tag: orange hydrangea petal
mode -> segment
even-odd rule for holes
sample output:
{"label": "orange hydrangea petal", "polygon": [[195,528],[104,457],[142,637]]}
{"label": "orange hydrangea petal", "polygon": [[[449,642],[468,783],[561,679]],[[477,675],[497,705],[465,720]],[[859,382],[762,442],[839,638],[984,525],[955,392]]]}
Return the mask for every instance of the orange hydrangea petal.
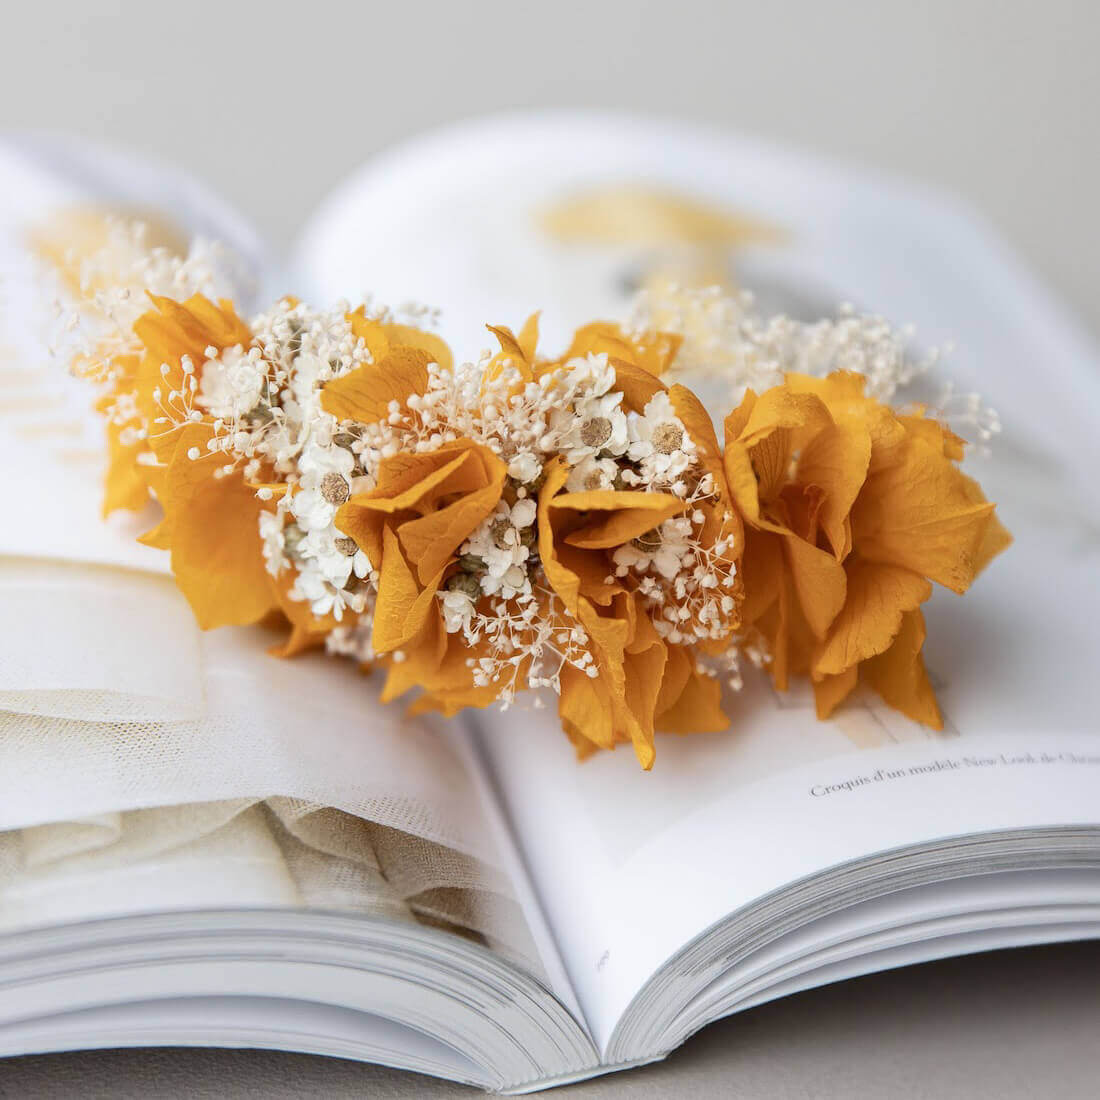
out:
{"label": "orange hydrangea petal", "polygon": [[553,500],[553,507],[583,511],[594,511],[602,514],[565,537],[565,543],[583,549],[606,549],[621,546],[657,526],[665,520],[683,512],[686,504],[673,494],[608,491],[589,491],[561,494]]}
{"label": "orange hydrangea petal", "polygon": [[835,371],[823,378],[792,373],[785,376],[785,385],[792,393],[817,396],[828,409],[833,420],[840,423],[862,426],[869,434],[871,441],[871,455],[869,469],[874,472],[895,461],[899,450],[904,444],[907,437],[905,426],[890,407],[865,395],[866,378],[855,372]]}
{"label": "orange hydrangea petal", "polygon": [[[261,504],[239,473],[214,480],[212,470],[225,460],[219,455],[206,455],[204,446],[210,430],[203,425],[184,427],[168,476],[163,504],[171,522],[171,564],[178,586],[187,598],[203,630],[223,625],[241,625],[259,621],[275,604],[263,558],[258,523]],[[198,445],[206,457],[193,461],[188,458],[189,449]]]}
{"label": "orange hydrangea petal", "polygon": [[752,403],[748,410],[749,414],[737,437],[742,444],[751,448],[781,430],[797,431],[796,444],[801,445],[833,422],[826,405],[816,395],[797,392],[785,386],[776,386],[764,392]]}
{"label": "orange hydrangea petal", "polygon": [[413,688],[422,687],[429,690],[437,686],[438,673],[448,648],[449,636],[446,631],[441,616],[429,614],[419,634],[408,643],[403,661],[389,661],[386,679],[380,697],[381,703],[389,702]]}
{"label": "orange hydrangea petal", "polygon": [[909,434],[922,438],[934,448],[940,450],[945,456],[957,462],[963,459],[965,452],[965,441],[950,429],[933,418],[925,416],[922,408],[918,413],[898,416],[899,421]]}
{"label": "orange hydrangea petal", "polygon": [[682,385],[676,384],[669,388],[669,397],[672,407],[698,449],[698,456],[703,468],[713,476],[716,490],[723,504],[728,507],[731,499],[724,466],[722,449],[719,444],[712,419],[695,393]]}
{"label": "orange hydrangea petal", "polygon": [[[994,511],[976,552],[974,560],[974,576],[979,575],[993,559],[1010,546],[1014,540],[1012,535],[1003,525]],[[964,490],[972,503],[977,504],[985,503],[986,499],[978,482],[964,474],[962,480]]]}
{"label": "orange hydrangea petal", "polygon": [[554,531],[551,515],[551,503],[568,478],[570,472],[558,456],[545,466],[545,480],[539,495],[537,517],[539,553],[547,579],[553,589],[562,600],[570,614],[577,616],[579,611],[580,591],[580,581],[576,574],[559,561],[555,546]]}
{"label": "orange hydrangea petal", "polygon": [[859,674],[858,667],[854,666],[837,675],[827,675],[813,682],[816,715],[821,721],[829,718],[834,711],[851,693],[857,685]]}
{"label": "orange hydrangea petal", "polygon": [[850,512],[867,476],[871,452],[871,436],[863,425],[843,423],[829,425],[807,443],[798,458],[797,479],[801,484],[816,486],[822,490],[819,520],[836,558],[842,561],[852,549]]}
{"label": "orange hydrangea petal", "polygon": [[665,391],[667,387],[656,375],[635,364],[618,358],[608,360],[616,373],[616,388],[623,393],[623,405],[626,409],[641,413],[646,405],[657,393]]}
{"label": "orange hydrangea petal", "polygon": [[784,386],[777,386],[758,396],[751,390],[747,391],[740,406],[726,417],[724,427],[726,444],[724,466],[733,498],[750,522],[758,518],[761,501],[769,501],[777,495],[788,474],[792,453],[805,446],[819,433],[832,424],[832,419],[822,401],[814,395],[792,393]]}
{"label": "orange hydrangea petal", "polygon": [[104,495],[102,503],[102,515],[106,517],[116,510],[140,511],[150,500],[148,484],[136,459],[145,449],[143,444],[124,444],[121,439],[122,428],[108,421],[106,427],[107,450],[108,460],[104,483]]}
{"label": "orange hydrangea petal", "polygon": [[[533,351],[529,356],[521,341],[508,326],[485,325],[487,329],[496,337],[502,350],[491,359],[486,371],[486,380],[490,380],[498,376],[506,366],[516,369],[525,382],[535,378],[532,369]],[[537,341],[537,320],[535,326],[535,337]]]}
{"label": "orange hydrangea petal", "polygon": [[760,518],[760,510],[759,487],[748,448],[734,440],[726,445],[723,460],[724,473],[731,498],[743,517],[750,523],[757,523]]}
{"label": "orange hydrangea petal", "polygon": [[428,362],[433,362],[448,371],[453,365],[453,355],[447,343],[438,335],[410,326],[393,323],[383,323],[381,327],[388,341],[390,349],[402,348],[406,347],[424,352],[429,356]]}
{"label": "orange hydrangea petal", "polygon": [[613,749],[615,742],[612,708],[605,685],[601,684],[598,678],[591,678],[582,671],[567,665],[561,672],[561,691],[559,701],[559,716],[563,723],[571,727],[586,740],[603,749]]}
{"label": "orange hydrangea petal", "polygon": [[902,625],[892,646],[882,654],[866,662],[860,669],[861,676],[888,704],[915,721],[937,730],[943,729],[942,716],[925,668],[921,652],[926,634],[924,616],[918,610],[905,613]]}
{"label": "orange hydrangea petal", "polygon": [[[625,692],[625,703],[635,724],[631,731],[636,755],[644,768],[651,767],[655,755],[654,744],[656,709],[667,659],[668,648],[657,632],[644,609],[635,608],[634,623],[634,635],[624,654]],[[634,605],[635,597],[624,595],[623,599]]]}
{"label": "orange hydrangea petal", "polygon": [[401,525],[398,532],[401,543],[410,560],[415,562],[421,582],[426,583],[428,577],[438,572],[447,564],[455,550],[465,541],[479,524],[491,514],[500,498],[506,471],[498,459],[499,473],[489,485],[464,495],[446,507]]}
{"label": "orange hydrangea petal", "polygon": [[819,637],[824,636],[845,603],[847,580],[843,566],[831,555],[788,531],[777,527],[773,529],[782,536],[791,579],[804,615],[813,633]]}
{"label": "orange hydrangea petal", "polygon": [[372,646],[377,653],[385,653],[401,648],[418,634],[435,604],[435,594],[442,573],[422,589],[403,555],[396,535],[388,526],[383,531],[383,550],[372,634]]}
{"label": "orange hydrangea petal", "polygon": [[899,461],[871,474],[852,514],[853,536],[861,554],[869,559],[900,565],[960,593],[965,591],[975,577],[993,514],[993,504],[975,501],[966,479],[953,462],[919,438],[909,438]]}
{"label": "orange hydrangea petal", "polygon": [[391,348],[381,360],[363,365],[326,384],[321,393],[322,409],[341,420],[350,419],[369,424],[384,419],[389,415],[391,401],[405,409],[410,395],[426,393],[428,385],[428,365],[435,357],[423,348],[397,346]]}
{"label": "orange hydrangea petal", "polygon": [[814,678],[842,673],[888,649],[901,628],[904,614],[914,610],[931,595],[931,583],[906,568],[858,559],[847,567],[847,594],[844,604],[814,662]]}
{"label": "orange hydrangea petal", "polygon": [[[440,450],[429,454],[399,455],[384,461],[380,470],[378,486],[369,492],[352,497],[342,508],[351,506],[390,514],[415,508],[428,506],[441,491],[452,492],[468,491],[480,482],[478,471],[467,468],[474,456],[472,449],[465,448],[460,450]],[[464,468],[467,476],[456,481],[454,475]]]}
{"label": "orange hydrangea petal", "polygon": [[658,715],[657,727],[661,732],[684,734],[720,732],[729,728],[729,719],[721,705],[721,686],[718,678],[702,675],[688,657],[688,674],[675,700]]}

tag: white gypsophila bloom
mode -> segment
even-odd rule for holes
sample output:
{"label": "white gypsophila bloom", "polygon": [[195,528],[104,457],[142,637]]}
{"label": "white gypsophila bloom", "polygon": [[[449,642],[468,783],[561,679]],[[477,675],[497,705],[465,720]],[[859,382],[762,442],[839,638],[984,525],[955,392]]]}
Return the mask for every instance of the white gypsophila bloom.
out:
{"label": "white gypsophila bloom", "polygon": [[372,662],[376,656],[371,643],[373,628],[373,621],[368,611],[353,624],[334,628],[325,636],[325,649],[330,655],[341,656],[364,662]]}
{"label": "white gypsophila bloom", "polygon": [[90,376],[108,381],[118,357],[140,352],[141,343],[132,330],[135,323],[150,307],[150,293],[182,301],[201,293],[214,300],[224,297],[237,298],[251,294],[244,263],[224,246],[198,239],[192,242],[185,259],[162,247],[151,247],[148,242],[148,227],[142,222],[108,217],[105,245],[81,261],[77,275],[80,292],[79,301],[72,302],[56,352],[67,355],[81,354],[89,357]]}
{"label": "white gypsophila bloom", "polygon": [[307,531],[299,544],[297,552],[302,561],[312,561],[325,581],[339,588],[345,587],[352,575],[361,580],[367,578],[371,571],[371,564],[367,555],[350,537],[345,535],[334,526],[320,530]]}
{"label": "white gypsophila bloom", "polygon": [[440,600],[445,629],[449,633],[456,633],[468,630],[475,610],[474,601],[463,591],[452,589],[442,593]]}
{"label": "white gypsophila bloom", "polygon": [[240,345],[235,345],[207,358],[203,365],[196,403],[214,417],[229,419],[242,418],[257,406],[267,380],[267,364],[262,361],[258,348],[245,349]]}
{"label": "white gypsophila bloom", "polygon": [[285,512],[278,508],[274,511],[264,510],[260,512],[258,523],[266,571],[277,578],[289,564],[285,551],[286,543],[284,527]]}
{"label": "white gypsophila bloom", "polygon": [[346,448],[334,445],[324,446],[308,444],[297,461],[300,477],[298,490],[291,499],[290,509],[301,527],[307,531],[321,531],[331,526],[338,510],[352,495],[352,474],[356,462],[354,454]]}
{"label": "white gypsophila bloom", "polygon": [[519,597],[527,597],[531,595],[532,590],[528,573],[519,565],[511,565],[500,576],[490,573],[484,574],[480,580],[482,591],[488,596],[498,596],[502,599],[509,600]]}
{"label": "white gypsophila bloom", "polygon": [[[520,575],[527,577],[523,567],[531,553],[530,549],[531,535],[525,541],[524,532],[534,525],[538,508],[531,498],[525,497],[511,506],[504,499],[499,502],[491,515],[487,516],[462,545],[461,554],[471,554],[485,562],[486,578],[500,583],[509,574],[508,588],[520,588],[523,582],[516,579]],[[492,588],[485,588],[490,595],[499,590],[499,584],[493,584]]]}
{"label": "white gypsophila bloom", "polygon": [[657,528],[616,549],[613,555],[617,576],[626,576],[630,570],[644,572],[651,569],[667,580],[673,580],[680,573],[683,566],[691,563],[693,559],[693,534],[690,518],[675,517],[665,521]]}
{"label": "white gypsophila bloom", "polygon": [[605,490],[610,490],[614,488],[616,476],[619,472],[619,466],[613,459],[597,458],[589,456],[585,458],[571,470],[565,488],[571,492],[579,492]]}
{"label": "white gypsophila bloom", "polygon": [[749,387],[759,393],[782,382],[786,374],[794,372],[823,378],[833,371],[847,371],[864,376],[867,396],[895,406],[901,394],[965,436],[975,436],[980,450],[1000,431],[1000,418],[976,393],[956,394],[948,381],[942,388],[939,400],[920,390],[951,347],[931,347],[917,354],[913,325],[895,326],[879,315],[859,313],[851,304],[841,304],[835,317],[805,323],[784,315],[765,316],[757,312],[751,292],[726,293],[718,287],[686,288],[665,280],[654,284],[637,296],[628,329],[641,340],[658,331],[674,331],[682,337],[671,371],[690,378],[693,385],[706,382],[720,386],[726,399],[737,405]]}
{"label": "white gypsophila bloom", "polygon": [[641,415],[632,414],[628,417],[629,443],[626,454],[631,460],[640,464],[640,472],[644,482],[669,481],[684,473],[695,460],[696,447],[676,413],[667,392],[661,391],[654,395],[647,403]]}
{"label": "white gypsophila bloom", "polygon": [[338,621],[342,620],[345,611],[361,612],[366,604],[366,595],[360,591],[352,592],[342,587],[335,586],[326,580],[317,561],[310,559],[301,559],[298,564],[298,571],[289,593],[290,599],[308,602],[312,613],[319,618],[330,614]]}
{"label": "white gypsophila bloom", "polygon": [[522,484],[529,484],[537,480],[542,471],[542,464],[534,453],[527,450],[518,454],[511,459],[507,468],[508,476]]}

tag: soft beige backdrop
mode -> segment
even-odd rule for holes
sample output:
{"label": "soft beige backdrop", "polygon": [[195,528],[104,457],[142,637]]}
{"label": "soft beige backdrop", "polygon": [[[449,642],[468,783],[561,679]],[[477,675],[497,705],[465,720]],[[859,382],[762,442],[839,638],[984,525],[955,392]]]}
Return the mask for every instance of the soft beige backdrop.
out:
{"label": "soft beige backdrop", "polygon": [[1100,144],[1097,139],[1099,5],[1092,0],[804,0],[800,3],[673,0],[424,3],[311,0],[295,3],[239,4],[229,0],[188,0],[184,3],[24,0],[5,5],[3,59],[0,68],[0,126],[64,128],[151,151],[201,174],[254,219],[273,240],[285,243],[316,201],[343,175],[400,135],[480,112],[527,106],[601,106],[670,113],[715,121],[919,178],[961,194],[985,211],[1041,273],[1100,331]]}
{"label": "soft beige backdrop", "polygon": [[[1098,140],[1100,5],[1091,0],[886,0],[740,4],[691,1],[411,4],[407,0],[247,4],[229,2],[25,2],[5,5],[0,83],[0,127],[65,129],[154,153],[203,176],[254,220],[274,243],[285,246],[316,200],[371,153],[412,131],[480,112],[528,106],[616,107],[703,118],[925,180],[960,194],[988,215],[1023,255],[1100,336],[1100,144]],[[570,1090],[577,1097],[741,1096],[1094,1097],[1100,1073],[1100,954],[1093,944],[953,961],[810,993],[710,1028],[664,1065]],[[276,1054],[175,1052],[57,1056],[0,1064],[0,1097],[299,1097],[466,1095],[458,1089],[375,1069]]]}

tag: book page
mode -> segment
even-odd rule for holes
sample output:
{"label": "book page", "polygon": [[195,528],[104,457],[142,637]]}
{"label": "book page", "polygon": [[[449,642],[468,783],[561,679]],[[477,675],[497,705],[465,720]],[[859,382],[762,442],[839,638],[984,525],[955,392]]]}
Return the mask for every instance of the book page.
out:
{"label": "book page", "polygon": [[920,728],[867,694],[854,698],[830,722],[817,722],[808,689],[777,695],[762,676],[747,676],[745,691],[726,700],[732,726],[727,733],[659,738],[653,772],[641,772],[628,747],[577,763],[550,710],[480,715],[486,751],[590,1025],[602,1045],[635,994],[664,961],[719,919],[766,894],[831,866],[896,847],[979,831],[1100,823],[1100,743],[1092,685],[1098,651],[1100,536],[1068,509],[1058,513],[1057,485],[1028,477],[1026,464],[1013,463],[1007,442],[981,474],[1018,541],[961,600],[941,591],[929,605],[926,659],[946,720],[943,734]]}
{"label": "book page", "polygon": [[[1100,455],[1091,411],[1100,406],[1100,376],[1094,351],[1077,328],[980,222],[923,192],[759,142],[677,122],[563,112],[474,120],[410,141],[360,171],[324,203],[303,236],[296,267],[314,295],[352,294],[368,282],[385,301],[413,297],[443,308],[443,325],[459,356],[477,356],[485,322],[515,324],[538,308],[547,353],[564,346],[573,328],[596,317],[621,318],[647,273],[675,263],[716,281],[757,290],[762,306],[808,319],[831,315],[846,300],[900,323],[912,322],[927,345],[956,344],[946,372],[999,410],[1006,428],[990,459],[969,463],[1017,541],[962,600],[940,591],[927,607],[927,662],[947,720],[943,735],[924,731],[868,697],[855,698],[832,722],[818,723],[807,691],[777,696],[760,677],[729,703],[733,723],[726,734],[658,739],[655,771],[641,774],[628,748],[577,765],[552,713],[516,710],[478,715],[483,744],[590,1024],[602,1044],[636,992],[662,962],[716,920],[765,893],[839,862],[904,844],[978,830],[1095,822],[1100,812],[1100,746],[1092,680],[1100,650],[1100,542],[1092,471]],[[615,192],[660,205],[634,227],[587,220],[585,232],[553,233],[554,219]],[[691,242],[701,217],[727,226],[736,214],[779,230],[772,240]],[[687,227],[676,240],[677,219],[687,212]]]}

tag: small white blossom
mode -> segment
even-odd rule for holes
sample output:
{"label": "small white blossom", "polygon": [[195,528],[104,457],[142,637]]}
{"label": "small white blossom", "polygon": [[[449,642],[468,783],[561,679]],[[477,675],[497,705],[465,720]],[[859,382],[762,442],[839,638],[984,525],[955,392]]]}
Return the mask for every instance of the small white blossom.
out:
{"label": "small white blossom", "polygon": [[323,530],[331,526],[339,507],[350,498],[352,490],[352,472],[355,466],[355,457],[348,449],[333,445],[327,447],[311,444],[304,449],[299,459],[300,478],[298,491],[292,497],[290,509],[301,527],[307,531]]}
{"label": "small white blossom", "polygon": [[512,578],[507,587],[519,589],[523,582],[515,583],[517,576],[526,577],[522,567],[531,555],[530,546],[532,538],[524,535],[536,521],[537,505],[529,498],[524,498],[511,505],[504,501],[499,502],[493,513],[482,522],[463,545],[460,552],[480,559],[485,562],[486,576],[494,582],[491,588],[485,588],[489,594],[499,591],[506,575]]}
{"label": "small white blossom", "polygon": [[232,419],[244,417],[258,405],[267,379],[266,364],[257,356],[250,355],[247,350],[238,345],[220,351],[216,358],[208,358],[203,365],[196,402],[214,417]]}
{"label": "small white blossom", "polygon": [[528,450],[517,455],[508,464],[508,476],[522,484],[530,484],[538,478],[542,470],[542,465],[537,456]]}
{"label": "small white blossom", "polygon": [[638,572],[643,572],[651,568],[667,580],[672,580],[680,573],[682,566],[690,563],[693,559],[692,546],[693,539],[691,521],[682,517],[676,517],[665,521],[657,528],[616,549],[613,555],[617,575],[624,576],[632,569]]}
{"label": "small white blossom", "polygon": [[620,467],[614,460],[589,456],[573,467],[566,483],[566,489],[571,492],[579,492],[603,490],[610,490],[614,488],[615,480],[620,471]]}
{"label": "small white blossom", "polygon": [[649,400],[640,416],[631,414],[628,425],[630,441],[627,450],[628,457],[639,464],[643,481],[671,482],[687,470],[694,460],[696,447],[675,412],[667,392],[661,390]]}
{"label": "small white blossom", "polygon": [[441,608],[445,628],[448,633],[457,633],[468,628],[475,609],[474,601],[463,591],[451,589],[444,591],[441,595]]}

